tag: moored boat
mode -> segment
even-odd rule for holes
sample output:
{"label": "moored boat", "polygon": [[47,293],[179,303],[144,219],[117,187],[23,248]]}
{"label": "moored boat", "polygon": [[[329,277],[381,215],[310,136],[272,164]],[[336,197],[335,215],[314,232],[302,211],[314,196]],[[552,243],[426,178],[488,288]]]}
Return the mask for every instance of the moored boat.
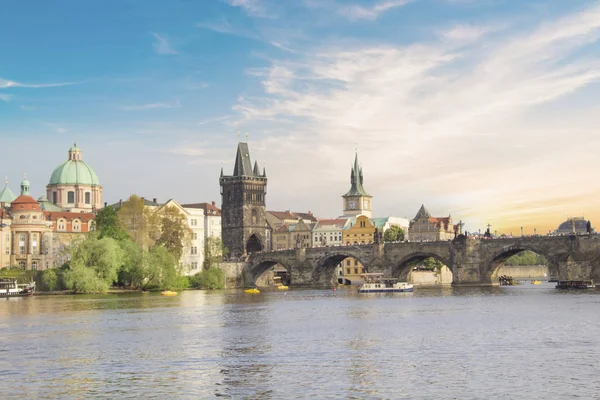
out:
{"label": "moored boat", "polygon": [[542,282],[538,280],[533,280],[532,279],[531,284],[536,285],[540,285]]}
{"label": "moored boat", "polygon": [[260,293],[259,289],[257,288],[248,288],[250,289],[246,289],[245,288],[244,293],[254,294],[256,294]]}
{"label": "moored boat", "polygon": [[35,282],[32,281],[28,284],[18,284],[16,279],[0,279],[0,297],[8,297],[31,296],[35,291]]}
{"label": "moored boat", "polygon": [[406,282],[399,282],[398,279],[389,277],[384,277],[382,273],[368,273],[362,275],[364,282],[359,289],[359,293],[390,293],[413,292],[413,285]]}
{"label": "moored boat", "polygon": [[556,289],[595,289],[595,285],[593,280],[584,280],[580,281],[557,281]]}
{"label": "moored boat", "polygon": [[174,291],[168,290],[164,290],[166,291],[161,292],[161,295],[166,296],[176,296],[178,293]]}

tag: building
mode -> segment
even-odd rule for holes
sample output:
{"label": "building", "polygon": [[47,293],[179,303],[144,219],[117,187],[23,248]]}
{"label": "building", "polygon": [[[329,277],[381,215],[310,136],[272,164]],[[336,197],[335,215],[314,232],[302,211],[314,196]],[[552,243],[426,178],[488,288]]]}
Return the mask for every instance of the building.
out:
{"label": "building", "polygon": [[447,217],[432,217],[425,207],[422,205],[415,217],[410,223],[408,233],[408,237],[410,241],[442,241],[451,240],[455,238],[457,231],[457,226],[453,224],[451,214]]}
{"label": "building", "polygon": [[266,218],[266,193],[267,179],[265,169],[261,174],[257,163],[252,167],[248,144],[241,141],[238,145],[233,175],[224,175],[221,169],[220,183],[222,199],[221,213],[222,217],[222,240],[224,245],[229,251],[230,256],[236,258],[268,248],[269,238],[269,231]]}
{"label": "building", "polygon": [[216,237],[221,238],[221,232],[222,228],[221,223],[221,210],[216,207],[215,200],[210,203],[197,203],[183,204],[182,207],[188,209],[202,209],[204,212],[204,235],[205,239],[212,237]]}
{"label": "building", "polygon": [[75,143],[68,151],[68,159],[57,167],[52,173],[47,187],[47,198],[53,204],[61,208],[65,211],[76,212],[93,212],[101,208],[103,204],[102,195],[102,187],[94,170],[87,164],[83,161],[81,149],[80,150]]}
{"label": "building", "polygon": [[41,270],[60,266],[70,258],[65,251],[72,242],[95,228],[93,213],[65,211],[55,206],[48,209],[44,207],[30,195],[30,183],[25,178],[21,183],[21,194],[10,202],[10,207],[5,200],[0,210],[0,240],[2,244],[0,256],[0,268],[18,266],[24,269]]}
{"label": "building", "polygon": [[8,186],[8,178],[6,178],[5,181],[5,186],[1,192],[0,190],[0,207],[2,208],[6,207],[10,207],[12,201],[16,199],[17,196],[15,196]]}
{"label": "building", "polygon": [[312,232],[313,238],[312,243],[312,247],[339,246],[343,244],[343,228],[347,220],[345,219],[339,218],[337,219],[319,219],[317,223],[313,227]]}
{"label": "building", "polygon": [[355,156],[354,164],[351,169],[351,188],[347,193],[343,195],[343,215],[346,217],[364,215],[370,218],[372,215],[372,196],[366,192],[363,186],[363,174],[362,167],[359,166],[357,152]]}
{"label": "building", "polygon": [[555,234],[559,235],[582,234],[593,233],[594,231],[590,221],[586,220],[582,217],[571,217],[559,225],[559,226],[555,232]]}
{"label": "building", "polygon": [[299,218],[294,225],[285,223],[273,232],[273,245],[275,250],[279,250],[295,248],[307,248],[312,247],[312,225],[306,223],[303,219]]}
{"label": "building", "polygon": [[292,225],[297,223],[299,219],[303,220],[307,224],[313,224],[317,223],[318,219],[309,211],[306,213],[297,212],[293,212],[289,210],[284,211],[267,211],[266,217],[269,224],[275,230],[279,228],[284,224]]}

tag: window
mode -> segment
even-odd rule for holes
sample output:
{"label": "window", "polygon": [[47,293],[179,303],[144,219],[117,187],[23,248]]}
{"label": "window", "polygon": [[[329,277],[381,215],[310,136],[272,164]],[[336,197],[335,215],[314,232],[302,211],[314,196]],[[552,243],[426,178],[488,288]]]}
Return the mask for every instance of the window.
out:
{"label": "window", "polygon": [[192,238],[193,240],[197,240],[197,233],[192,233]]}
{"label": "window", "polygon": [[91,194],[90,192],[86,192],[85,195],[85,204],[91,204]]}
{"label": "window", "polygon": [[354,265],[357,266],[358,264],[358,262],[355,258],[354,263]]}
{"label": "window", "polygon": [[21,254],[25,254],[25,234],[20,234],[19,241],[19,253]]}
{"label": "window", "polygon": [[37,235],[35,234],[33,234],[31,238],[32,238],[32,254],[37,254],[38,244],[37,239]]}
{"label": "window", "polygon": [[193,226],[197,226],[197,219],[191,219],[191,225]]}
{"label": "window", "polygon": [[351,265],[351,260],[347,259],[349,260],[346,260],[346,264],[347,266]]}
{"label": "window", "polygon": [[38,266],[38,265],[37,261],[32,261],[32,270],[37,270]]}
{"label": "window", "polygon": [[194,269],[194,270],[198,268],[198,262],[192,262],[191,265],[192,269]]}
{"label": "window", "polygon": [[191,249],[191,253],[192,255],[196,255],[197,253],[197,248],[196,246],[192,246]]}
{"label": "window", "polygon": [[78,220],[74,220],[72,224],[72,230],[75,231],[80,231],[80,221]]}
{"label": "window", "polygon": [[24,269],[26,268],[26,262],[24,261],[20,261],[19,264],[20,267]]}
{"label": "window", "polygon": [[346,274],[349,275],[350,275],[350,268],[346,268]]}
{"label": "window", "polygon": [[52,200],[53,204],[57,204],[57,192],[55,191],[53,192],[52,193]]}
{"label": "window", "polygon": [[75,202],[75,192],[73,191],[69,191],[67,195],[68,199],[68,204],[74,204]]}
{"label": "window", "polygon": [[358,268],[354,268],[354,273],[357,274],[358,274]]}
{"label": "window", "polygon": [[8,232],[6,235],[6,242],[9,243],[10,241],[10,235]]}

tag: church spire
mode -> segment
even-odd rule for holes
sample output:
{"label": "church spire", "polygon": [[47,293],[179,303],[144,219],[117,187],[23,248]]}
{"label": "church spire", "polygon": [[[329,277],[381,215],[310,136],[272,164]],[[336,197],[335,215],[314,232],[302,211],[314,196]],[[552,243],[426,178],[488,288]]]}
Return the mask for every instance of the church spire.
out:
{"label": "church spire", "polygon": [[354,163],[351,170],[351,188],[349,192],[344,196],[370,196],[366,191],[363,186],[363,178],[362,169],[358,161],[358,155],[356,151]]}
{"label": "church spire", "polygon": [[21,183],[21,195],[30,195],[30,184],[26,177],[26,174],[24,174],[24,179]]}
{"label": "church spire", "polygon": [[253,170],[253,175],[258,177],[259,175],[260,177],[260,173],[257,161],[255,159],[255,162]]}

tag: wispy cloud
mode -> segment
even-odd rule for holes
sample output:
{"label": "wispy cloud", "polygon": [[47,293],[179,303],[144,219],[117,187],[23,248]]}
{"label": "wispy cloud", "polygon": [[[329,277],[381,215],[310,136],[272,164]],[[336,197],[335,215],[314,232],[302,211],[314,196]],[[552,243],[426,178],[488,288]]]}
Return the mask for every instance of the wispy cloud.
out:
{"label": "wispy cloud", "polygon": [[53,83],[45,84],[28,84],[4,79],[0,77],[0,89],[12,88],[13,87],[33,88],[37,88],[56,87],[61,86],[74,85],[76,82]]}
{"label": "wispy cloud", "polygon": [[369,7],[356,4],[352,5],[344,5],[339,7],[338,12],[352,20],[373,20],[378,18],[382,14],[392,9],[403,6],[412,1],[413,0],[388,0],[384,1],[380,1]]}
{"label": "wispy cloud", "polygon": [[14,95],[6,94],[0,94],[0,101],[2,101],[6,102],[10,101],[13,96]]}
{"label": "wispy cloud", "polygon": [[[585,185],[589,177],[573,177],[563,171],[565,165],[579,165],[581,151],[600,151],[600,141],[585,122],[569,118],[570,123],[549,116],[544,109],[600,79],[600,53],[588,51],[600,39],[600,2],[584,10],[534,27],[522,27],[500,37],[482,39],[489,28],[457,27],[440,38],[439,43],[366,46],[342,49],[332,46],[289,60],[274,60],[268,68],[250,71],[262,81],[264,96],[242,96],[234,108],[242,117],[240,125],[269,126],[277,140],[274,152],[285,154],[289,163],[304,162],[294,155],[304,153],[298,148],[310,142],[305,151],[314,153],[314,164],[327,166],[330,159],[344,159],[355,141],[359,145],[369,190],[387,199],[387,208],[415,206],[427,201],[433,209],[443,208],[440,215],[462,207],[464,217],[484,222],[492,210],[500,217],[509,212],[503,205],[525,198],[534,206],[553,197],[552,188],[541,188],[539,184],[552,175],[556,185]],[[447,42],[448,38],[473,42],[468,48],[459,48]],[[287,176],[300,184],[314,185],[314,181],[304,180],[299,176]],[[326,186],[333,177],[324,172],[321,177]],[[484,189],[495,181],[493,193]],[[388,182],[403,182],[398,188]],[[332,144],[347,143],[346,147]]]}
{"label": "wispy cloud", "polygon": [[48,123],[43,124],[50,128],[54,130],[54,132],[61,134],[67,132],[67,129],[57,124],[53,123]]}
{"label": "wispy cloud", "polygon": [[182,105],[178,102],[173,103],[152,103],[136,105],[124,106],[120,107],[122,110],[133,111],[143,110],[162,109],[178,108]]}
{"label": "wispy cloud", "polygon": [[156,53],[163,55],[174,55],[179,53],[172,47],[169,41],[165,36],[160,35],[156,33],[152,33],[150,34],[155,37],[155,41],[153,44],[154,50],[155,48]]}
{"label": "wispy cloud", "polygon": [[268,9],[262,0],[224,0],[225,2],[234,7],[239,7],[244,10],[245,13],[252,16],[262,18],[273,18],[274,16],[272,10]]}

